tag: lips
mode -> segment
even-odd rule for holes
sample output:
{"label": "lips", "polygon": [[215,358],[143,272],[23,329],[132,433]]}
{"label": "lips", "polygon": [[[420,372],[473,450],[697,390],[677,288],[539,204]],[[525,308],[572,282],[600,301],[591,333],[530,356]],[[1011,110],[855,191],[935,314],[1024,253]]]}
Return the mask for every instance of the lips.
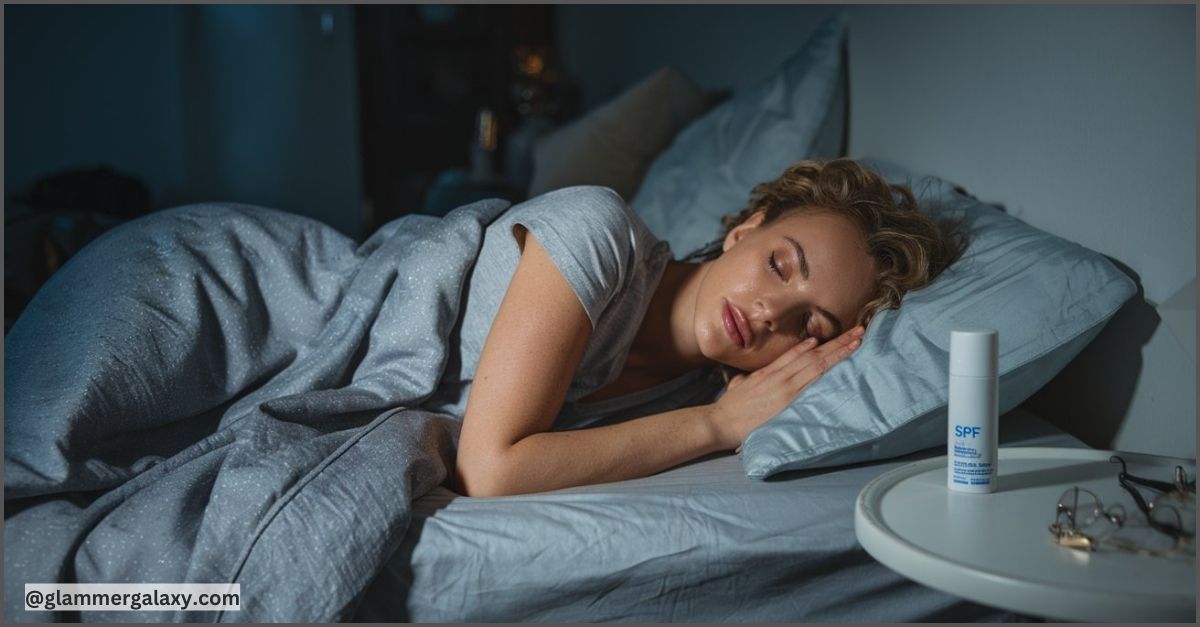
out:
{"label": "lips", "polygon": [[740,347],[744,348],[750,345],[753,340],[753,333],[743,314],[726,300],[724,304],[722,315],[725,328],[727,332],[736,344]]}

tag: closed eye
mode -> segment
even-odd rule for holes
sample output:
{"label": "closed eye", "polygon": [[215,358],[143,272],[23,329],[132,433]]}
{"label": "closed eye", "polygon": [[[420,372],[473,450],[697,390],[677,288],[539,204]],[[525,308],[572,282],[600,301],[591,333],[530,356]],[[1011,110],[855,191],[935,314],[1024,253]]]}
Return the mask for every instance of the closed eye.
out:
{"label": "closed eye", "polygon": [[775,255],[773,251],[769,258],[769,262],[768,264],[771,270],[782,279],[783,276],[778,264],[775,259]]}
{"label": "closed eye", "polygon": [[819,345],[829,341],[820,334],[820,324],[814,325],[815,317],[810,313],[805,315],[804,324],[804,337],[815,337]]}
{"label": "closed eye", "polygon": [[[806,315],[802,325],[802,331],[801,336],[806,337],[815,337],[820,345],[830,340],[820,333],[821,329],[820,325],[816,326],[815,330],[810,331],[810,327],[815,317],[810,313]],[[773,251],[769,256],[768,265],[770,270],[778,276],[786,283],[786,280],[776,259],[776,255]],[[821,312],[825,318],[832,321],[836,320],[822,308]],[[834,336],[841,332],[838,325],[834,322],[835,330]],[[802,268],[807,268],[807,264],[801,261]],[[799,258],[803,261],[803,255]]]}

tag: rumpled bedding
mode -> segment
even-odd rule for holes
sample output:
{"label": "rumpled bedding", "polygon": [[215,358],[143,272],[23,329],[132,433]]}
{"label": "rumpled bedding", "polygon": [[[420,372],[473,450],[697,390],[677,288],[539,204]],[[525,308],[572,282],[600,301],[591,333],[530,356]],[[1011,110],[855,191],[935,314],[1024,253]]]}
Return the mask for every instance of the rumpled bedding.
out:
{"label": "rumpled bedding", "polygon": [[[388,223],[360,246],[319,222],[282,212],[236,204],[195,205],[158,212],[111,230],[78,254],[43,287],[5,339],[5,618],[9,621],[330,621],[350,619],[359,596],[402,541],[412,517],[411,502],[443,482],[451,463],[459,421],[418,407],[435,389],[446,361],[447,338],[458,317],[460,299],[487,225],[509,206],[504,200],[486,200],[459,208],[442,219],[413,215]],[[27,612],[22,608],[25,582],[150,582],[241,583],[240,612]]]}

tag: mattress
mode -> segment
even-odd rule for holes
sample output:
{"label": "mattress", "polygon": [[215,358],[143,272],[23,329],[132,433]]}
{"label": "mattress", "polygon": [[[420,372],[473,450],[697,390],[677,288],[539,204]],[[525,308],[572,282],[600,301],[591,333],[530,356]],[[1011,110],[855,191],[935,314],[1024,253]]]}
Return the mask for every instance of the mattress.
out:
{"label": "mattress", "polygon": [[[944,453],[944,449],[930,449],[903,458],[827,469],[791,472],[763,481],[748,479],[734,454],[710,457],[643,479],[501,498],[466,498],[440,487],[415,503],[414,525],[402,546],[363,595],[355,621],[548,621],[571,622],[648,621],[781,621],[785,622],[1020,621],[1026,617],[968,602],[908,580],[872,559],[855,541],[853,511],[857,495],[872,478],[904,464]],[[1001,446],[1086,446],[1082,443],[1020,407],[1001,419]]]}

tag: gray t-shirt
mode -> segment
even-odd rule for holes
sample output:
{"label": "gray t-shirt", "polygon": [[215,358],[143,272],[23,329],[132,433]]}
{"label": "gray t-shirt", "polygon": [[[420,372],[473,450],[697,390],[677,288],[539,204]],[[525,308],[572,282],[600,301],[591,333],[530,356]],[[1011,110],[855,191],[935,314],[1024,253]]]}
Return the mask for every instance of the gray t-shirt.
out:
{"label": "gray t-shirt", "polygon": [[594,329],[566,395],[565,403],[554,424],[555,429],[576,428],[611,422],[712,401],[722,385],[718,370],[703,367],[647,390],[585,404],[578,400],[614,381],[621,372],[631,344],[668,261],[672,258],[668,243],[658,240],[615,191],[605,187],[581,186],[552,191],[511,207],[486,229],[482,247],[466,286],[459,321],[451,335],[448,364],[438,389],[424,407],[463,416],[479,356],[521,254],[512,228],[519,224],[533,234],[572,287]]}

